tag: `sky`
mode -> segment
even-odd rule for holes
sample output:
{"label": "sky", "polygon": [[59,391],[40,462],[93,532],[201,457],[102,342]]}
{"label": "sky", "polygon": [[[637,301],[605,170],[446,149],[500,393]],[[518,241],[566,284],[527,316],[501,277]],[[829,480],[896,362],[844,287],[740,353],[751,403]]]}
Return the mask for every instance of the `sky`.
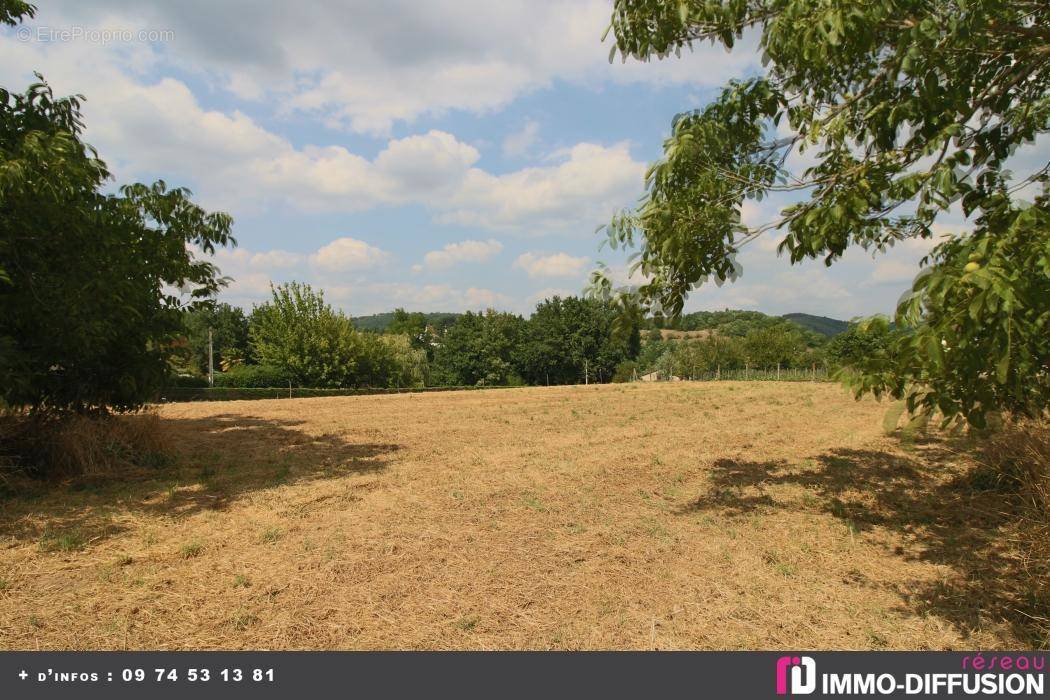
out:
{"label": "sky", "polygon": [[[662,62],[608,62],[610,44],[600,41],[612,8],[608,0],[381,0],[271,4],[245,0],[137,0],[39,0],[37,17],[17,28],[0,28],[0,86],[21,92],[40,71],[58,93],[85,95],[86,140],[98,149],[119,182],[161,180],[191,189],[199,205],[232,214],[238,247],[217,252],[214,262],[234,280],[219,298],[246,308],[267,298],[270,282],[301,280],[323,289],[329,302],[354,316],[391,310],[458,311],[491,307],[526,314],[548,295],[580,293],[599,260],[610,266],[621,282],[628,282],[623,254],[600,249],[596,228],[639,199],[646,165],[658,157],[675,113],[703,106],[726,81],[762,70],[754,38],[746,36],[733,52],[707,45]],[[793,266],[776,254],[776,233],[757,240],[742,251],[743,277],[731,286],[704,285],[691,295],[686,310],[741,308],[776,314],[804,312],[846,319],[891,311],[932,243],[917,241],[876,257],[857,249],[828,269],[820,261]],[[745,203],[744,222],[760,224],[773,219],[782,200]],[[957,213],[939,226],[941,234],[960,230],[965,223]]]}

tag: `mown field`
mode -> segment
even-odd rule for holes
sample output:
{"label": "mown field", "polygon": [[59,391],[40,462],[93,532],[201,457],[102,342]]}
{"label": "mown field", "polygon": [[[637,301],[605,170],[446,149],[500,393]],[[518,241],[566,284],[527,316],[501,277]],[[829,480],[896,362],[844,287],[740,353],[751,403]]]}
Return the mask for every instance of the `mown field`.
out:
{"label": "mown field", "polygon": [[10,491],[0,503],[0,647],[25,649],[404,648],[439,649],[1001,648],[1029,645],[1013,622],[1014,594],[995,583],[1013,555],[990,507],[960,477],[969,467],[964,449],[940,437],[907,442],[881,434],[884,403],[856,402],[837,385],[801,383],[687,382],[170,405],[157,409],[178,456],[172,464],[130,474]]}

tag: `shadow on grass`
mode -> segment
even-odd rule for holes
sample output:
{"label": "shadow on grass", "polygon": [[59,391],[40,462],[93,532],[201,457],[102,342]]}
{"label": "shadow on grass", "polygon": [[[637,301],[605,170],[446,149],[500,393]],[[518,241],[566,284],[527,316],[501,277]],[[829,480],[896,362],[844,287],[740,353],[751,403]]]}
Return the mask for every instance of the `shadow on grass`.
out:
{"label": "shadow on grass", "polygon": [[[926,438],[914,444],[910,455],[874,450],[835,450],[798,464],[779,461],[716,460],[710,473],[711,489],[677,511],[681,514],[716,511],[731,516],[742,516],[755,512],[791,509],[830,513],[858,533],[880,527],[901,532],[919,547],[895,547],[894,556],[949,566],[958,574],[950,580],[921,586],[906,592],[894,589],[902,598],[902,604],[911,614],[934,615],[952,623],[964,636],[989,622],[1006,623],[1024,644],[1043,649],[1050,646],[1045,624],[1050,615],[1050,583],[1032,573],[1009,535],[1018,522],[1017,507],[1010,494],[980,486],[969,471],[956,465],[958,453],[971,447],[965,443]],[[781,484],[805,487],[802,502],[775,500],[770,492]]]}
{"label": "shadow on grass", "polygon": [[231,413],[200,419],[163,419],[164,430],[173,447],[173,458],[168,466],[127,470],[113,476],[76,479],[62,484],[22,481],[14,488],[9,487],[0,516],[0,536],[22,541],[37,541],[42,551],[69,552],[84,549],[128,530],[120,521],[120,515],[135,512],[180,518],[205,510],[222,510],[252,491],[316,480],[383,471],[388,463],[387,457],[399,449],[397,444],[352,442],[337,434],[313,435],[300,427],[307,421],[268,419]]}

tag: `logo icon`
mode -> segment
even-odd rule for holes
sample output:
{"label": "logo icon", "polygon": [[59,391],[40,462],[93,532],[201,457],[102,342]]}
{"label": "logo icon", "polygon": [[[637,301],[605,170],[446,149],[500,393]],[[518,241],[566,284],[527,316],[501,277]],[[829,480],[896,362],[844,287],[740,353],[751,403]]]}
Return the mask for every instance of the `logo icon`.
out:
{"label": "logo icon", "polygon": [[790,677],[790,695],[797,695],[812,694],[816,688],[816,681],[815,662],[813,658],[806,656],[782,656],[776,660],[776,694],[781,695],[789,695],[789,675]]}

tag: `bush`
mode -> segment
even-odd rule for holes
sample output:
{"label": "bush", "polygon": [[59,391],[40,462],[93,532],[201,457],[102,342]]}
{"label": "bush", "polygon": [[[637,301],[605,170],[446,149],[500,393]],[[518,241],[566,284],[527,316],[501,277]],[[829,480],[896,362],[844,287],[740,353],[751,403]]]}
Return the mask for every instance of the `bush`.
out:
{"label": "bush", "polygon": [[631,360],[626,360],[621,362],[616,367],[612,379],[612,383],[623,383],[632,381],[638,369],[638,362]]}
{"label": "bush", "polygon": [[289,384],[289,378],[286,372],[279,368],[266,365],[242,365],[231,368],[228,372],[215,374],[215,387],[228,388],[287,388]]}

